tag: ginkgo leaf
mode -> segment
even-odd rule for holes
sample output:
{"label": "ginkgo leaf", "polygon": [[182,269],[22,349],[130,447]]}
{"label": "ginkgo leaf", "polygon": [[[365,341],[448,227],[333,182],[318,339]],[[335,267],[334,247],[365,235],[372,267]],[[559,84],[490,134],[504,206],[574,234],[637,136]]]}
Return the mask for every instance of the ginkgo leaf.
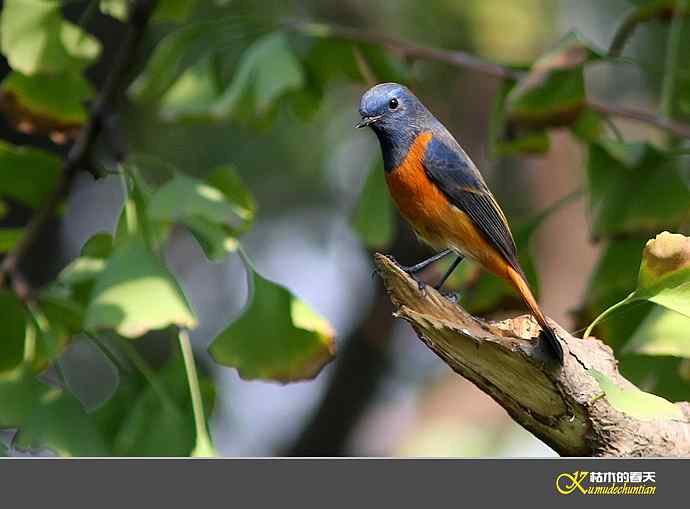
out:
{"label": "ginkgo leaf", "polygon": [[683,357],[690,358],[690,317],[657,305],[643,321],[630,339],[625,348],[625,352],[633,352],[646,355]]}
{"label": "ginkgo leaf", "polygon": [[392,242],[395,231],[395,219],[392,202],[389,197],[385,181],[382,163],[372,165],[365,180],[352,220],[353,227],[367,247],[374,249],[384,249]]}
{"label": "ginkgo leaf", "polygon": [[218,335],[210,347],[210,353],[219,364],[236,368],[242,378],[270,380],[286,383],[314,378],[335,354],[334,331],[328,322],[316,313],[305,303],[294,296],[289,290],[262,277],[248,266],[251,292],[248,304],[242,315]]}
{"label": "ginkgo leaf", "polygon": [[685,420],[684,414],[680,408],[667,400],[653,394],[647,393],[635,387],[623,389],[614,384],[606,375],[591,368],[588,373],[597,380],[600,387],[604,392],[606,399],[613,408],[630,416],[642,421],[663,420]]}
{"label": "ginkgo leaf", "polygon": [[145,242],[140,238],[134,237],[121,244],[114,250],[105,267],[97,278],[86,310],[84,327],[88,330],[107,328],[115,329],[121,335],[132,338],[140,336],[150,330],[160,329],[172,325],[190,328],[196,327],[196,319],[179,285],[161,261],[147,249]]}
{"label": "ginkgo leaf", "polygon": [[253,198],[240,179],[231,167],[226,166],[216,169],[206,181],[184,175],[176,175],[153,194],[148,205],[148,215],[153,221],[178,222],[187,226],[199,243],[209,259],[216,260],[222,259],[226,254],[236,249],[237,245],[236,237],[248,229],[254,217],[256,206]]}
{"label": "ginkgo leaf", "polygon": [[59,158],[42,150],[29,147],[19,147],[0,141],[0,194],[13,198],[31,207],[38,207],[55,188],[61,171],[61,163]]}
{"label": "ginkgo leaf", "polygon": [[265,36],[261,38],[245,51],[230,85],[218,99],[211,109],[213,115],[218,118],[226,117],[238,112],[240,108],[244,111],[254,111],[258,116],[265,115],[276,99],[289,92],[300,89],[304,82],[304,73],[298,60],[290,48],[286,37],[283,33],[277,32]]}
{"label": "ginkgo leaf", "polygon": [[644,300],[660,305],[684,315],[690,318],[690,238],[677,234],[663,232],[652,239],[648,241],[644,249],[638,279],[637,289],[621,301],[608,308],[591,323],[585,332],[586,338],[595,325],[606,316],[624,306],[633,302]]}
{"label": "ginkgo leaf", "polygon": [[36,73],[61,73],[67,71],[77,71],[92,62],[98,57],[101,48],[98,40],[75,25],[63,19],[60,2],[39,0],[5,0],[0,25],[0,40],[2,52],[13,69],[28,75]]}
{"label": "ginkgo leaf", "polygon": [[6,117],[17,130],[29,134],[40,134],[50,136],[55,143],[63,143],[75,137],[86,120],[87,115],[85,104],[93,95],[93,89],[80,72],[67,72],[51,74],[35,74],[30,76],[14,71],[7,76],[0,85],[0,108]]}

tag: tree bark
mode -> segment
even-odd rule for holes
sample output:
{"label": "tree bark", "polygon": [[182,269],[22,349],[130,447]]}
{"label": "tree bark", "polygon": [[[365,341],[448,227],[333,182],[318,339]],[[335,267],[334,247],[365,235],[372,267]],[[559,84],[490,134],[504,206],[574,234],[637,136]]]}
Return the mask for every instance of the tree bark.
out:
{"label": "tree bark", "polygon": [[685,417],[685,422],[674,420],[639,420],[616,409],[609,404],[598,383],[587,370],[594,369],[606,375],[613,383],[624,389],[634,386],[619,373],[612,349],[596,338],[580,339],[569,334],[557,324],[551,321],[563,343],[566,354],[562,369],[553,361],[538,338],[540,329],[531,316],[527,315],[497,322],[487,322],[472,316],[459,306],[431,288],[420,290],[418,284],[387,257],[376,254],[375,262],[396,310],[395,315],[411,324],[420,339],[456,372],[471,381],[504,408],[513,419],[563,456],[638,457],[690,456],[690,403],[676,403]]}

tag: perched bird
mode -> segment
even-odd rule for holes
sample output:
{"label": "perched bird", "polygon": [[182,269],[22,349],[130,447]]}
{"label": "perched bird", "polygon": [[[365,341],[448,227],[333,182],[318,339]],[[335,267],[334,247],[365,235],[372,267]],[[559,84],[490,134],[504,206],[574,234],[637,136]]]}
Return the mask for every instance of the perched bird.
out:
{"label": "perched bird", "polygon": [[464,257],[474,260],[487,270],[508,281],[517,292],[541,327],[548,346],[562,366],[563,350],[556,333],[547,322],[531,291],[518,261],[515,244],[506,217],[474,164],[456,140],[407,87],[395,83],[382,83],[368,90],[362,97],[359,112],[362,118],[355,128],[370,127],[378,138],[382,152],[387,183],[391,195],[401,214],[410,224],[419,238],[442,252],[411,267],[402,268],[411,275],[452,252],[458,256],[436,288],[440,288]]}

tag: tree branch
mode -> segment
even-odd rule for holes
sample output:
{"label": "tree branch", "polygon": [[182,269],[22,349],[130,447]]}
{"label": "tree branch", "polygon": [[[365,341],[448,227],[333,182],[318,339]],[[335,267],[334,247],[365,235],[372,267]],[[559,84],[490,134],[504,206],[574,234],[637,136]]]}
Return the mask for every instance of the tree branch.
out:
{"label": "tree branch", "polygon": [[[526,73],[509,67],[487,61],[462,51],[454,51],[413,44],[377,33],[353,28],[318,23],[290,22],[285,25],[288,29],[311,37],[340,39],[356,43],[379,45],[387,48],[409,58],[441,62],[454,66],[473,70],[495,78],[516,81],[524,77]],[[690,139],[690,126],[675,121],[646,111],[633,108],[607,104],[594,100],[587,100],[586,106],[600,113],[648,124],[671,133],[679,137]]]}
{"label": "tree branch", "polygon": [[593,369],[600,371],[621,388],[634,387],[618,372],[617,363],[610,348],[596,338],[581,339],[572,336],[556,324],[558,334],[567,348],[564,368],[554,365],[538,340],[539,327],[528,315],[498,322],[487,322],[477,319],[430,288],[421,293],[418,284],[387,257],[377,254],[375,261],[392,301],[397,309],[396,315],[410,323],[421,340],[456,372],[471,381],[503,407],[513,419],[563,456],[690,456],[690,403],[677,403],[688,422],[669,420],[641,421],[614,409],[605,398],[597,382],[586,370]]}
{"label": "tree branch", "polygon": [[286,27],[291,30],[311,37],[340,39],[356,43],[361,43],[382,46],[409,58],[442,62],[455,66],[471,69],[496,78],[517,80],[521,76],[519,72],[508,67],[486,61],[468,53],[460,51],[453,51],[413,44],[377,33],[341,26],[297,21],[287,23]]}
{"label": "tree branch", "polygon": [[[127,73],[130,69],[149,20],[157,0],[138,0],[132,4],[128,24],[128,29],[114,63],[101,91],[91,108],[89,117],[66,156],[58,183],[55,188],[28,224],[23,236],[5,257],[0,267],[0,287],[4,286],[7,276],[11,276],[14,289],[21,298],[28,298],[28,287],[19,270],[21,260],[38,239],[59,205],[69,191],[72,181],[80,169],[87,169],[96,179],[100,176],[91,163],[92,151],[99,136],[107,126],[112,106],[119,99]],[[114,147],[116,160],[124,157],[120,147]]]}

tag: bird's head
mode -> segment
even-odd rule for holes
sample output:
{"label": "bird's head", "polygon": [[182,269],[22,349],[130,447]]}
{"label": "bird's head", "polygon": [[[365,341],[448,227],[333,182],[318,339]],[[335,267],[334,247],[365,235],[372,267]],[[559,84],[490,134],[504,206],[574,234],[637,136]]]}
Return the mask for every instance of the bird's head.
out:
{"label": "bird's head", "polygon": [[416,118],[424,108],[414,94],[405,86],[395,83],[384,83],[375,86],[367,91],[362,97],[360,104],[359,112],[362,118],[354,127],[360,128],[369,126],[376,131],[391,131],[408,129],[410,125],[415,123]]}

